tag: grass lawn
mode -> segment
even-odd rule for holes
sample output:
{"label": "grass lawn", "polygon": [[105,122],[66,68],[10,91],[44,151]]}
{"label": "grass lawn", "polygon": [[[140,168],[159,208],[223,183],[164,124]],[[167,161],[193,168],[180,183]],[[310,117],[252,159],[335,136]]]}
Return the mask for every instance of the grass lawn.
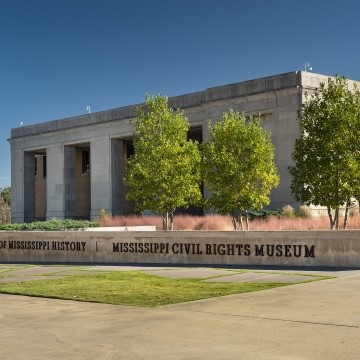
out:
{"label": "grass lawn", "polygon": [[30,281],[17,283],[0,283],[0,293],[62,299],[123,305],[151,307],[184,302],[246,292],[262,290],[288,285],[283,283],[237,283],[205,282],[200,279],[173,279],[149,274],[139,271],[117,271],[94,275],[86,275],[66,276],[60,279]]}

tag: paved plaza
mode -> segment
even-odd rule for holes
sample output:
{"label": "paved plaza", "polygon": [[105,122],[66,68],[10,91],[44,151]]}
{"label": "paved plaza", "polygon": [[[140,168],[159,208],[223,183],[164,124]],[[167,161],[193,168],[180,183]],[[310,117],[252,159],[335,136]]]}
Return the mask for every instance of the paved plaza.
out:
{"label": "paved plaza", "polygon": [[334,359],[359,360],[360,353],[360,270],[276,270],[253,269],[242,274],[236,274],[229,269],[199,268],[100,266],[82,267],[68,266],[38,266],[24,267],[2,264],[0,268],[0,281],[33,281],[43,278],[57,278],[73,274],[95,273],[112,270],[139,270],[173,278],[197,277],[204,278],[221,275],[216,281],[245,281],[293,282],[305,281],[309,275],[328,275],[337,277],[332,279],[298,284],[250,293],[222,297],[154,308],[143,308],[16,296],[0,294],[0,340],[1,358],[9,360],[23,360],[82,359],[91,360],[184,359],[299,360],[327,360]]}

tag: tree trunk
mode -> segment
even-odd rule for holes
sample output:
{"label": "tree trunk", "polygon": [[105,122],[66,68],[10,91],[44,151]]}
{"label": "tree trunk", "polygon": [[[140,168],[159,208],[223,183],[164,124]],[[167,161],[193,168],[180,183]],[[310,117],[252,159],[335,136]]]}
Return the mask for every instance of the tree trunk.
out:
{"label": "tree trunk", "polygon": [[231,216],[233,225],[234,226],[234,230],[243,230],[243,221],[242,217],[238,212],[234,211],[235,212],[231,212]]}
{"label": "tree trunk", "polygon": [[335,218],[334,216],[335,224],[335,229],[338,230],[339,228],[339,209],[337,209],[339,208],[335,209]]}
{"label": "tree trunk", "polygon": [[347,227],[348,215],[348,211],[351,204],[351,202],[349,201],[347,201],[346,206],[344,217],[344,222],[343,227],[344,231]]}
{"label": "tree trunk", "polygon": [[172,231],[173,231],[174,217],[174,211],[170,211],[164,210],[163,213],[162,217],[163,223],[163,230]]}
{"label": "tree trunk", "polygon": [[173,227],[174,223],[174,214],[172,210],[170,213],[170,222],[169,226],[170,224],[169,230],[173,231],[174,229],[174,225]]}
{"label": "tree trunk", "polygon": [[[236,212],[230,212],[231,220],[234,227],[234,230],[244,230],[244,219],[243,215],[239,212],[235,211]],[[246,226],[246,230],[249,230],[249,221],[248,212],[246,212],[245,222]]]}
{"label": "tree trunk", "polygon": [[237,223],[234,215],[232,213],[231,215],[231,220],[235,231],[236,229],[237,231]]}
{"label": "tree trunk", "polygon": [[327,211],[330,223],[330,229],[333,230],[334,230],[335,224],[335,220],[334,220],[332,215],[330,206],[327,206]]}
{"label": "tree trunk", "polygon": [[163,230],[168,230],[169,222],[169,214],[168,212],[164,210],[163,213],[162,219],[163,221]]}
{"label": "tree trunk", "polygon": [[243,218],[241,214],[239,217],[240,220],[241,230],[244,230]]}

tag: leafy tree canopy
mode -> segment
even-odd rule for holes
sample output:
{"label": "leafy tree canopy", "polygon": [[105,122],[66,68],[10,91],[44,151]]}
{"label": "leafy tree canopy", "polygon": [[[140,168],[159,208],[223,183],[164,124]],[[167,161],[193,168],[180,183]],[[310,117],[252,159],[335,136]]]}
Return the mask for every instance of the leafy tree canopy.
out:
{"label": "leafy tree canopy", "polygon": [[172,229],[173,219],[173,214],[176,208],[199,203],[202,197],[199,185],[200,181],[200,163],[201,159],[197,142],[187,139],[189,124],[182,111],[171,109],[168,104],[168,99],[159,95],[155,97],[146,96],[146,106],[138,107],[133,124],[135,131],[134,144],[135,154],[128,159],[126,181],[130,188],[128,199],[134,200],[136,209],[141,212],[147,210],[162,214],[164,221],[164,229]]}
{"label": "leafy tree canopy", "polygon": [[7,205],[11,206],[11,188],[9,187],[5,187],[7,188],[0,189],[0,195],[3,200]]}
{"label": "leafy tree canopy", "polygon": [[[360,92],[356,86],[349,86],[347,79],[338,76],[333,79],[329,78],[327,86],[323,83],[310,95],[306,94],[306,100],[299,114],[300,128],[300,137],[296,140],[293,154],[294,166],[289,168],[292,178],[291,188],[296,200],[310,204],[327,207],[331,228],[338,228],[339,214],[340,207],[351,204],[353,198],[360,199]],[[345,216],[345,228],[347,216]]]}
{"label": "leafy tree canopy", "polygon": [[271,190],[279,184],[279,178],[274,161],[274,149],[269,135],[260,127],[260,116],[255,118],[251,117],[247,122],[245,115],[232,110],[223,114],[223,121],[215,123],[209,122],[210,140],[203,145],[203,168],[205,183],[211,192],[211,197],[208,204],[214,207],[218,213],[231,215],[235,229],[239,228],[239,223],[243,229],[242,216],[245,214],[247,220],[249,210],[258,210],[270,202],[269,195]]}

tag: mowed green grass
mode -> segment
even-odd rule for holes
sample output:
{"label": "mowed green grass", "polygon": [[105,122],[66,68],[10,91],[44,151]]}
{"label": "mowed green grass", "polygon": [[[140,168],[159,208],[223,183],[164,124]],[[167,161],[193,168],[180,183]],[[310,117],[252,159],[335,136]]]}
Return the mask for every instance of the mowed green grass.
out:
{"label": "mowed green grass", "polygon": [[233,294],[262,290],[288,285],[283,283],[237,283],[205,282],[200,279],[171,279],[138,271],[117,271],[94,275],[66,276],[60,279],[41,280],[17,283],[0,283],[0,292],[2,293],[71,300],[133,306],[152,307],[185,302]]}

